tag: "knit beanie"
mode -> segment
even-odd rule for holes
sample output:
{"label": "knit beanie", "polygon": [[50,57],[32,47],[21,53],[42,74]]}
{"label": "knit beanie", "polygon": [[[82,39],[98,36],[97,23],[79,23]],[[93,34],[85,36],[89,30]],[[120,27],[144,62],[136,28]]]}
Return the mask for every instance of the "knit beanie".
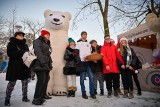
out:
{"label": "knit beanie", "polygon": [[46,30],[42,30],[41,32],[41,36],[45,36],[43,35],[49,34],[50,36],[50,33]]}
{"label": "knit beanie", "polygon": [[91,40],[90,43],[91,44],[98,41],[94,40]]}
{"label": "knit beanie", "polygon": [[72,41],[73,42],[75,43],[75,42],[72,38],[68,38],[69,45]]}
{"label": "knit beanie", "polygon": [[128,44],[128,40],[125,38],[121,38],[120,41],[121,44],[122,40],[126,40]]}
{"label": "knit beanie", "polygon": [[25,33],[20,31],[19,32],[15,32],[14,37],[15,37],[20,34],[22,34],[24,37]]}

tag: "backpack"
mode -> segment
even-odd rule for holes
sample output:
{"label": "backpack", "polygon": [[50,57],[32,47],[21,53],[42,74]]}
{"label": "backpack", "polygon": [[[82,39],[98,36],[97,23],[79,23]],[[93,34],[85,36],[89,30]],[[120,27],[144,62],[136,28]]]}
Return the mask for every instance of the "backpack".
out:
{"label": "backpack", "polygon": [[24,63],[27,67],[31,67],[31,65],[33,65],[34,60],[37,59],[37,56],[35,55],[33,45],[29,47],[29,51],[24,53],[22,57]]}

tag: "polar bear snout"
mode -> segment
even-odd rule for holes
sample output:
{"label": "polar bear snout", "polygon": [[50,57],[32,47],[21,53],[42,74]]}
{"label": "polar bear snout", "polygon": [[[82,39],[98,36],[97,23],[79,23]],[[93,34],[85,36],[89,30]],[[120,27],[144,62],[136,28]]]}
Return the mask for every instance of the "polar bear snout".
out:
{"label": "polar bear snout", "polygon": [[57,18],[53,18],[53,19],[55,22],[59,22],[61,20]]}

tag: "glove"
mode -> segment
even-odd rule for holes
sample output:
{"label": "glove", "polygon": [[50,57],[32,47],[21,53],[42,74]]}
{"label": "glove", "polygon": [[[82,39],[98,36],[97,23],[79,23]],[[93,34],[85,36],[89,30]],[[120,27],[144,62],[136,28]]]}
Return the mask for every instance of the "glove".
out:
{"label": "glove", "polygon": [[138,74],[140,72],[137,70],[135,70],[135,73]]}
{"label": "glove", "polygon": [[75,56],[78,54],[76,52],[72,52],[72,55]]}

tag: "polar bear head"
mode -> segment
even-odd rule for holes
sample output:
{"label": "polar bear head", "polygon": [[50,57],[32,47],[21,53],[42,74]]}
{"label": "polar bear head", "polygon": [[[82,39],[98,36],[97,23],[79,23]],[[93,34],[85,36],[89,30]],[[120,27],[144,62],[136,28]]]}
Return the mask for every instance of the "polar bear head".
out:
{"label": "polar bear head", "polygon": [[50,29],[61,30],[59,29],[64,30],[68,30],[69,26],[69,22],[71,19],[71,14],[68,12],[53,11],[51,10],[45,10],[44,14],[45,20],[45,27],[46,29]]}

